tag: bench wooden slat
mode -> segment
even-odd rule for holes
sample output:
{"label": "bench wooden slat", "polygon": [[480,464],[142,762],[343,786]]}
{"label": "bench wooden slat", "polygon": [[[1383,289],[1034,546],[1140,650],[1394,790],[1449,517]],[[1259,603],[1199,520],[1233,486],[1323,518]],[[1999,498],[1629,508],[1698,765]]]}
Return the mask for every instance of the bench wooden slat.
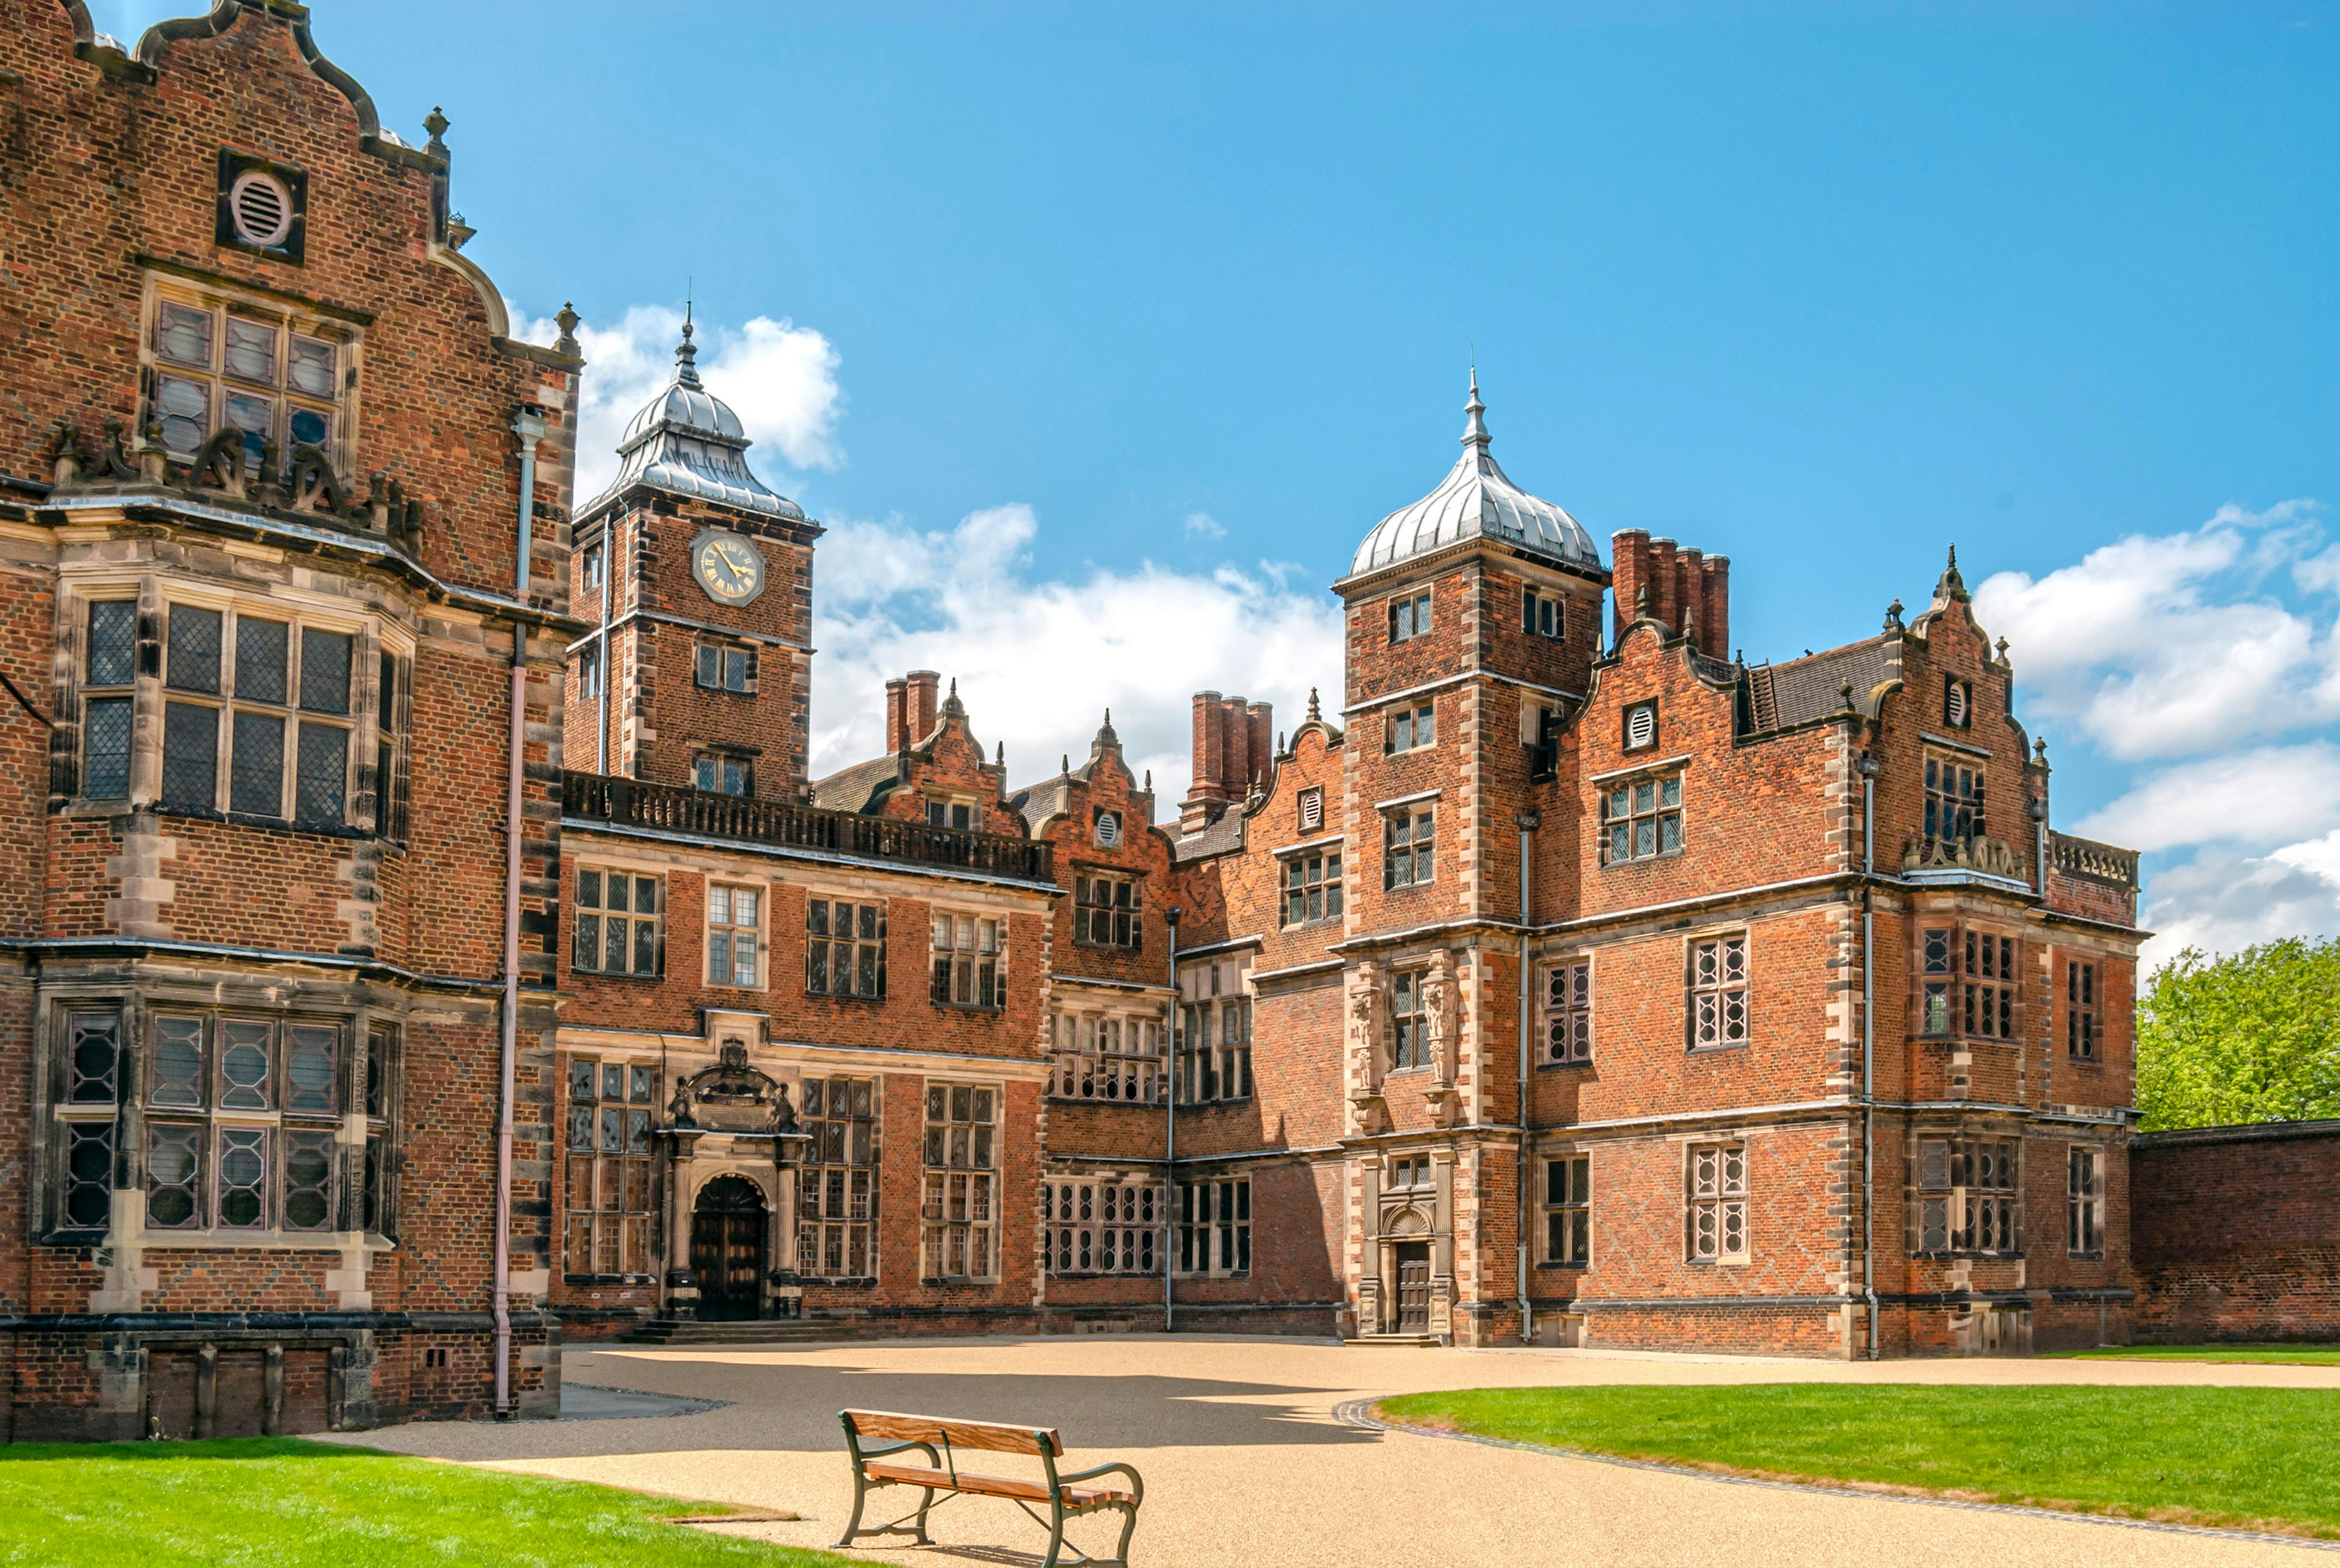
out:
{"label": "bench wooden slat", "polygon": [[841,1414],[852,1421],[857,1435],[883,1442],[925,1442],[954,1448],[1061,1457],[1063,1450],[1058,1434],[1053,1429],[873,1411],[848,1410]]}
{"label": "bench wooden slat", "polygon": [[[864,1462],[863,1470],[872,1480],[882,1480],[958,1492],[1043,1503],[1047,1502],[1047,1488],[1042,1484],[1020,1479],[987,1476],[917,1466]],[[1063,1489],[1068,1506],[1086,1507],[1106,1503],[1130,1503],[1135,1501],[1129,1494],[1110,1489],[1066,1485]]]}

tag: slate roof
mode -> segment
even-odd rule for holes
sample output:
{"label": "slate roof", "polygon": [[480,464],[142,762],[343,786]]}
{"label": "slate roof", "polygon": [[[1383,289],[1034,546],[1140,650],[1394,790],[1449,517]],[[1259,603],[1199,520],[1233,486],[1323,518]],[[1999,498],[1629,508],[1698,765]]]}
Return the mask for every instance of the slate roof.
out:
{"label": "slate roof", "polygon": [[1175,840],[1171,848],[1174,863],[1186,863],[1239,849],[1243,842],[1244,814],[1239,807],[1228,809],[1217,819],[1193,835]]}
{"label": "slate roof", "polygon": [[1849,682],[1855,704],[1864,715],[1875,717],[1874,689],[1899,677],[1898,640],[1881,636],[1779,664],[1755,666],[1748,670],[1749,698],[1746,719],[1750,733],[1767,733],[1820,719],[1843,710],[1843,687]]}
{"label": "slate roof", "polygon": [[896,757],[887,756],[851,765],[813,783],[812,788],[814,805],[823,809],[863,812],[872,810],[884,789],[900,780],[899,762]]}

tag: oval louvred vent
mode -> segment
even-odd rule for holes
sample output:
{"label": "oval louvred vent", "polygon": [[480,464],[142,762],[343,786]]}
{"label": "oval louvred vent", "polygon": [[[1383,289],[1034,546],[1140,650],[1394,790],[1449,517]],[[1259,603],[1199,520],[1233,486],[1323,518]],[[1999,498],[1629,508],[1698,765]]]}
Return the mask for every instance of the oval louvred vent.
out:
{"label": "oval louvred vent", "polygon": [[230,193],[231,213],[238,236],[252,244],[271,247],[282,244],[292,226],[292,209],[290,195],[282,184],[268,174],[250,170],[237,179]]}

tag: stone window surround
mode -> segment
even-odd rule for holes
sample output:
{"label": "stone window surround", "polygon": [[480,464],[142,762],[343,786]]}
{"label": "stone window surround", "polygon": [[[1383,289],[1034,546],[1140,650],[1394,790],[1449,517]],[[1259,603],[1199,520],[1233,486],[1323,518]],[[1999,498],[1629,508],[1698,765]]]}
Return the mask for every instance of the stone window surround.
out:
{"label": "stone window surround", "polygon": [[[127,1132],[127,1151],[118,1166],[130,1185],[116,1187],[115,1230],[126,1216],[119,1239],[133,1248],[255,1249],[342,1253],[348,1268],[353,1253],[368,1256],[398,1247],[398,1130],[402,1117],[403,1016],[397,1010],[350,1005],[345,997],[299,997],[288,1007],[278,986],[258,976],[214,987],[64,986],[44,990],[35,1007],[35,1039],[41,1044],[41,1068],[35,1073],[29,1206],[42,1245],[85,1245],[94,1229],[62,1225],[65,1116],[64,1053],[70,1014],[114,1009],[121,1013],[121,1057],[117,1069],[116,1138]],[[362,1132],[351,1142],[347,1129],[377,1121],[386,1131],[391,1156],[382,1176],[380,1229],[151,1229],[144,1220],[147,1087],[154,1013],[158,1013],[268,1016],[282,1023],[308,1018],[333,1023],[342,1030],[337,1097],[358,1097],[358,1109],[344,1112],[335,1176],[341,1209],[363,1201],[365,1139]],[[387,1042],[391,1063],[380,1116],[367,1117],[362,1101],[367,1059],[378,1037]],[[134,1257],[118,1264],[134,1274]],[[126,1196],[131,1213],[120,1212]]]}
{"label": "stone window surround", "polygon": [[[70,769],[72,793],[57,804],[57,814],[114,816],[129,808],[159,809],[164,815],[215,817],[265,829],[357,838],[382,837],[376,827],[386,794],[394,798],[398,779],[387,792],[379,776],[382,722],[381,661],[385,653],[395,660],[401,687],[410,687],[417,644],[411,632],[392,619],[343,599],[279,585],[263,591],[223,588],[214,581],[148,571],[68,574],[58,583],[56,616],[58,683],[54,711],[58,727],[73,726]],[[165,690],[159,662],[172,603],[352,635],[351,755],[344,827],[298,823],[291,819],[160,807]],[[81,687],[90,601],[134,600],[142,635],[153,631],[156,668],[139,659],[128,690],[134,706],[128,797],[96,799],[81,794],[84,769],[80,743]],[[400,732],[392,766],[402,779],[410,765],[409,734]]]}
{"label": "stone window surround", "polygon": [[[224,310],[271,323],[282,333],[292,332],[333,342],[338,351],[336,372],[340,383],[331,398],[309,398],[311,402],[332,404],[336,415],[326,450],[337,475],[355,472],[364,360],[363,318],[297,303],[281,293],[239,288],[230,281],[187,277],[175,271],[167,275],[149,268],[142,289],[139,357],[141,388],[154,388],[158,373],[182,373],[156,351],[156,328],[164,301],[207,311],[217,320]],[[134,433],[136,449],[144,450],[147,416],[154,412],[152,393],[141,392],[141,417]],[[215,397],[208,417],[207,437],[216,435],[225,423]],[[220,383],[222,372],[189,372],[184,373]],[[290,459],[292,442],[280,442],[280,457]],[[280,381],[271,393],[281,403],[284,389]],[[216,362],[224,348],[215,342],[213,358]]]}

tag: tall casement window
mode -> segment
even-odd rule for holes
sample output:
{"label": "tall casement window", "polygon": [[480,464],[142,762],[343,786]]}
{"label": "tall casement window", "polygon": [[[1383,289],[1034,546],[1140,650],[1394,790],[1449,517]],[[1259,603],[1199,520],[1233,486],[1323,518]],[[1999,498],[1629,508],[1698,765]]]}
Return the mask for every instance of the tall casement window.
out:
{"label": "tall casement window", "polygon": [[1970,762],[1929,753],[1924,760],[1924,835],[1929,840],[1948,842],[1968,840],[1986,835],[1986,779],[1984,768]]}
{"label": "tall casement window", "polygon": [[645,1275],[652,1270],[650,1236],[652,1210],[650,1133],[656,1085],[652,1066],[572,1057],[569,1065],[569,1130],[566,1178],[566,1272],[571,1275]]}
{"label": "tall casement window", "polygon": [[[157,1009],[151,1017],[144,1110],[146,1216],[150,1230],[326,1234],[353,1223],[342,1217],[340,1136],[352,1112],[372,1107],[351,1103],[350,1029],[339,1019]],[[368,1114],[370,1137],[377,1119]]]}
{"label": "tall casement window", "polygon": [[1044,1269],[1053,1276],[1100,1274],[1145,1275],[1158,1273],[1161,1188],[1125,1181],[1057,1181],[1042,1185],[1045,1222],[1042,1234]]}
{"label": "tall casement window", "polygon": [[662,972],[661,914],[662,905],[660,879],[653,876],[587,867],[576,872],[572,968],[578,971],[615,976],[653,977]]}
{"label": "tall casement window", "polygon": [[336,471],[349,470],[350,405],[356,383],[357,332],[344,323],[250,299],[185,287],[174,281],[154,283],[148,303],[148,406],[166,450],[182,458],[192,457],[220,430],[242,432],[247,470],[257,472],[268,445],[275,446],[282,465],[302,445],[322,450]]}
{"label": "tall casement window", "polygon": [[1085,872],[1076,876],[1073,929],[1076,944],[1112,947],[1134,952],[1143,949],[1142,889],[1136,878],[1126,876]]}
{"label": "tall casement window", "polygon": [[409,772],[406,739],[411,719],[411,662],[385,650],[380,656],[377,705],[376,788],[377,832],[401,843],[408,838],[409,810]]}
{"label": "tall casement window", "polygon": [[1530,588],[1523,590],[1522,610],[1522,630],[1528,634],[1555,640],[1564,638],[1566,630],[1563,601],[1556,596]]}
{"label": "tall casement window", "polygon": [[1687,1255],[1692,1262],[1726,1263],[1745,1261],[1749,1255],[1747,1150],[1742,1143],[1693,1145],[1687,1150]]}
{"label": "tall casement window", "polygon": [[1426,973],[1404,970],[1391,977],[1390,997],[1393,1027],[1392,1047],[1392,1067],[1394,1071],[1431,1066],[1431,1047],[1425,986]]}
{"label": "tall casement window", "polygon": [[1660,734],[1658,706],[1654,700],[1627,705],[1621,711],[1621,740],[1624,750],[1634,751],[1656,747]]}
{"label": "tall casement window", "polygon": [[739,693],[753,692],[756,685],[756,655],[752,648],[702,640],[695,645],[694,673],[695,685],[704,690]]}
{"label": "tall casement window", "polygon": [[1545,1262],[1579,1266],[1589,1263],[1591,1199],[1590,1156],[1580,1153],[1554,1156],[1546,1161],[1543,1209],[1545,1219]]}
{"label": "tall casement window", "polygon": [[598,590],[605,584],[607,572],[607,541],[597,541],[585,549],[582,555],[582,587],[589,591]]}
{"label": "tall casement window", "polygon": [[1679,773],[1660,778],[1642,779],[1609,788],[1603,795],[1602,816],[1605,862],[1612,865],[1678,853],[1683,849],[1682,778]]}
{"label": "tall casement window", "polygon": [[1393,643],[1425,635],[1432,630],[1432,604],[1430,593],[1426,590],[1393,598],[1388,603],[1389,640]]}
{"label": "tall casement window", "polygon": [[2092,961],[2070,960],[2067,962],[2066,1012],[2067,1054],[2077,1060],[2095,1060],[2098,1054],[2097,997],[2097,965]]}
{"label": "tall casement window", "polygon": [[600,649],[597,643],[580,650],[579,663],[578,694],[581,699],[593,700],[601,697],[604,688],[603,666]]}
{"label": "tall casement window", "polygon": [[1919,1147],[1919,1250],[1922,1252],[1998,1255],[2019,1252],[2018,1145],[2010,1140],[1922,1139]]}
{"label": "tall casement window", "polygon": [[1552,965],[1545,970],[1543,986],[1542,1061],[1547,1065],[1568,1065],[1590,1062],[1592,1054],[1591,962],[1587,959],[1575,959]]}
{"label": "tall casement window", "polygon": [[1162,1065],[1162,1025],[1155,1018],[1066,1013],[1056,1018],[1056,1069],[1049,1092],[1063,1097],[1151,1104],[1157,1099],[1157,1082]]}
{"label": "tall casement window", "polygon": [[931,998],[936,1004],[991,1009],[1004,1006],[1006,961],[1004,944],[1005,922],[996,918],[937,910],[931,915],[932,974]]}
{"label": "tall casement window", "polygon": [[[1181,1103],[1194,1104],[1245,1098],[1252,1095],[1252,999],[1246,995],[1229,995],[1184,1004],[1179,1011],[1177,1096]],[[1217,985],[1218,973],[1214,968],[1211,984]]]}
{"label": "tall casement window", "polygon": [[886,907],[882,901],[857,902],[814,898],[807,902],[807,992],[840,997],[881,998],[886,995]]}
{"label": "tall casement window", "polygon": [[1287,928],[1341,918],[1344,913],[1343,858],[1339,849],[1292,856],[1284,862],[1284,924]]}
{"label": "tall casement window", "polygon": [[996,1124],[1000,1094],[996,1087],[928,1082],[926,1092],[922,1278],[990,1278],[996,1275]]}
{"label": "tall casement window", "polygon": [[174,602],[168,608],[164,643],[162,804],[166,808],[197,812],[222,811],[335,829],[347,827],[354,752],[353,633],[266,617],[260,612]]}
{"label": "tall casement window", "polygon": [[1384,888],[1389,890],[1429,884],[1434,878],[1435,813],[1433,809],[1403,809],[1384,814]]}
{"label": "tall casement window", "polygon": [[2019,989],[2019,948],[2013,938],[1977,930],[1946,927],[1924,928],[1921,934],[1920,966],[1921,972],[1920,1027],[1925,1036],[1939,1037],[1960,1034],[1979,1038],[2007,1040],[2016,1037],[2015,1006]]}
{"label": "tall casement window", "polygon": [[752,795],[754,789],[753,759],[741,755],[710,750],[699,753],[693,759],[693,787],[700,791],[743,797]]}
{"label": "tall casement window", "polygon": [[392,1156],[397,1091],[400,1081],[399,1031],[392,1026],[378,1025],[369,1030],[362,1106],[365,1123],[365,1141],[362,1156],[362,1225],[364,1230],[396,1239],[397,1163]]}
{"label": "tall casement window", "polygon": [[708,888],[708,984],[718,987],[752,988],[759,986],[760,920],[762,903],[759,888],[713,884]]}
{"label": "tall casement window", "polygon": [[101,1231],[109,1226],[114,1182],[114,1137],[124,1060],[122,1014],[115,1008],[65,1009],[55,1023],[60,1035],[55,1087],[60,1170],[57,1228]]}
{"label": "tall casement window", "polygon": [[2103,1150],[2096,1147],[2074,1145],[2067,1151],[2067,1252],[2072,1256],[2098,1257],[2104,1253],[2104,1195]]}
{"label": "tall casement window", "polygon": [[1300,790],[1297,796],[1297,827],[1301,832],[1316,832],[1323,829],[1324,819],[1324,799],[1323,788],[1319,786]]}
{"label": "tall casement window", "polygon": [[877,1267],[871,1231],[878,1214],[876,1176],[878,1145],[874,1081],[867,1078],[806,1078],[802,1085],[801,1130],[809,1135],[799,1180],[796,1255],[798,1273],[818,1279],[874,1278]]}
{"label": "tall casement window", "polygon": [[1384,716],[1384,755],[1394,755],[1433,746],[1436,741],[1435,704],[1432,700],[1392,710]]}
{"label": "tall casement window", "polygon": [[1251,1265],[1251,1208],[1249,1178],[1179,1183],[1177,1192],[1177,1269],[1180,1274],[1246,1275]]}
{"label": "tall casement window", "polygon": [[80,794],[91,799],[117,799],[128,796],[133,730],[133,697],[136,641],[136,602],[132,599],[91,601],[87,608],[81,683],[83,704],[83,765]]}
{"label": "tall casement window", "polygon": [[2018,982],[2017,963],[2018,947],[2013,938],[1969,929],[1965,932],[1964,1030],[1968,1036],[2004,1040],[2014,1039],[2016,1032],[2014,1011]]}
{"label": "tall casement window", "polygon": [[1743,1045],[1749,1040],[1749,983],[1748,938],[1743,931],[1694,940],[1688,947],[1689,1041],[1691,1049]]}

